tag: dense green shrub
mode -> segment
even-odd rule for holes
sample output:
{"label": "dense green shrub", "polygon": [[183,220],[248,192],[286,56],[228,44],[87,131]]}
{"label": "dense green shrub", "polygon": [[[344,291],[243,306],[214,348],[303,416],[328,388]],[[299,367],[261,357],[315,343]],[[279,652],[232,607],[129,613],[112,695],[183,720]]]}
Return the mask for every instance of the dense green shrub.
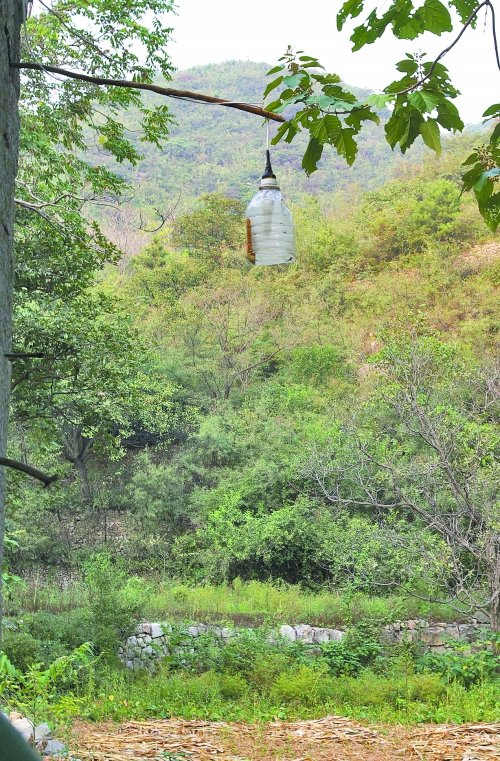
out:
{"label": "dense green shrub", "polygon": [[350,630],[340,642],[326,642],[321,647],[321,653],[331,673],[335,676],[348,675],[352,676],[358,674],[365,668],[381,658],[383,650],[380,640],[380,634],[371,627],[364,625],[360,625]]}
{"label": "dense green shrub", "polygon": [[128,576],[124,565],[119,559],[113,558],[106,550],[94,554],[85,565],[85,583],[88,589],[89,599],[89,616],[92,632],[92,641],[98,651],[110,658],[115,658],[119,644],[134,630],[142,601],[135,595],[128,594]]}
{"label": "dense green shrub", "polygon": [[2,649],[14,666],[24,671],[32,664],[41,660],[41,641],[28,632],[8,630],[4,632],[2,639]]}
{"label": "dense green shrub", "polygon": [[332,695],[333,683],[332,678],[327,676],[327,670],[325,666],[303,664],[297,668],[280,674],[276,680],[270,692],[272,699],[279,703],[293,703],[309,705],[313,705],[323,702],[327,702]]}
{"label": "dense green shrub", "polygon": [[495,678],[500,678],[500,661],[499,654],[500,636],[493,634],[475,643],[471,646],[464,643],[450,641],[450,648],[448,652],[442,653],[427,653],[418,660],[417,667],[421,670],[427,670],[441,675],[446,681],[451,682],[455,681],[467,687]]}
{"label": "dense green shrub", "polygon": [[66,649],[68,653],[85,642],[92,641],[94,633],[88,609],[77,609],[60,614],[57,614],[41,611],[25,615],[22,620],[23,629],[42,641],[49,640],[61,643]]}

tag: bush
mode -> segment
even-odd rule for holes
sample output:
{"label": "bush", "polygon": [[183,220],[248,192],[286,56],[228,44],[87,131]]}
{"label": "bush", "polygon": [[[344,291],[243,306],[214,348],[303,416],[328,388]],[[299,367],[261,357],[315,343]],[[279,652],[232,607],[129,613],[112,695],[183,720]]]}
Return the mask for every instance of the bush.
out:
{"label": "bush", "polygon": [[473,644],[473,651],[469,645],[461,643],[450,642],[450,651],[445,653],[427,653],[418,660],[417,668],[439,674],[448,682],[457,682],[466,687],[481,683],[500,675],[500,661],[497,648],[500,644],[500,635],[492,635],[487,639],[481,640]]}
{"label": "bush", "polygon": [[327,664],[331,674],[335,676],[348,675],[357,675],[360,671],[381,658],[383,650],[379,635],[372,627],[360,625],[350,630],[340,642],[329,642],[321,645],[321,652]]}
{"label": "bush", "polygon": [[437,675],[427,674],[382,676],[370,671],[366,671],[357,678],[346,678],[333,680],[332,695],[341,702],[350,706],[381,707],[404,708],[408,703],[417,702],[428,703],[435,706],[446,691],[446,686]]}
{"label": "bush", "polygon": [[106,550],[94,554],[85,565],[85,583],[88,589],[90,610],[89,615],[92,628],[92,640],[98,651],[110,658],[114,658],[119,645],[123,640],[133,632],[139,613],[141,602],[136,596],[127,593],[127,572],[121,560],[113,558]]}
{"label": "bush", "polygon": [[36,638],[43,641],[50,640],[63,644],[67,654],[85,642],[92,641],[93,635],[89,610],[79,609],[60,614],[51,613],[40,611],[24,616],[23,621],[23,628]]}
{"label": "bush", "polygon": [[14,666],[23,671],[27,670],[31,664],[41,661],[41,652],[42,642],[27,632],[7,630],[3,635],[2,640],[2,649]]}
{"label": "bush", "polygon": [[332,696],[333,680],[327,676],[327,669],[323,667],[317,667],[302,665],[297,669],[279,674],[271,691],[271,697],[278,702],[312,705],[325,702]]}
{"label": "bush", "polygon": [[236,700],[241,699],[248,690],[249,686],[245,679],[237,674],[222,674],[219,682],[220,686],[220,692],[223,699],[228,700]]}

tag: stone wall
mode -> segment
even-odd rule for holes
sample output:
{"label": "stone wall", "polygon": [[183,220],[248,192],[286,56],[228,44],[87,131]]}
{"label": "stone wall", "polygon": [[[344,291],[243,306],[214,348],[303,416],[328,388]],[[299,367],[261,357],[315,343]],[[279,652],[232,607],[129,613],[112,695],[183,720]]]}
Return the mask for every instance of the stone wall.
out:
{"label": "stone wall", "polygon": [[421,645],[424,651],[443,652],[450,648],[450,641],[459,640],[465,643],[470,643],[476,640],[490,628],[487,624],[481,623],[474,619],[469,623],[430,623],[423,619],[418,620],[400,621],[385,626],[382,633],[383,641],[390,644],[409,642]]}
{"label": "stone wall", "polygon": [[[201,624],[191,625],[177,629],[174,638],[172,626],[166,623],[148,622],[139,624],[133,636],[129,637],[119,651],[119,657],[126,667],[133,670],[145,669],[154,670],[157,663],[171,652],[178,652],[190,647],[189,641],[204,634],[210,634],[225,642],[238,634],[239,629]],[[432,624],[424,620],[411,620],[389,624],[381,632],[381,640],[388,644],[414,643],[421,646],[422,651],[443,652],[450,647],[449,640],[460,640],[466,642],[474,642],[483,632],[488,630],[488,626],[475,620],[470,623],[440,623]],[[310,645],[332,642],[340,642],[345,635],[344,631],[337,629],[310,626],[305,624],[294,625],[284,625],[268,634],[269,641],[274,642],[280,637],[292,641]]]}

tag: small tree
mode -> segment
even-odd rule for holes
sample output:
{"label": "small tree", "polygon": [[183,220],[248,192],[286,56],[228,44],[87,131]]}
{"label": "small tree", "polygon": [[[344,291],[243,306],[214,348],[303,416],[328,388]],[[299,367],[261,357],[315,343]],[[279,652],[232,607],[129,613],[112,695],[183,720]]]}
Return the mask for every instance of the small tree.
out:
{"label": "small tree", "polygon": [[[432,339],[421,339],[413,342],[392,344],[380,353],[375,364],[381,380],[377,392],[357,417],[356,430],[343,450],[319,448],[308,463],[307,473],[326,500],[335,505],[377,512],[380,520],[395,513],[419,523],[442,538],[447,548],[422,544],[421,553],[442,552],[441,557],[428,557],[429,568],[442,567],[440,586],[462,612],[481,610],[488,614],[494,631],[500,631],[500,505],[498,499],[499,473],[495,455],[500,440],[494,416],[499,401],[498,368],[490,365],[480,368],[453,349]],[[401,585],[398,579],[380,579],[381,584]],[[392,531],[387,537],[390,542],[405,541]]]}

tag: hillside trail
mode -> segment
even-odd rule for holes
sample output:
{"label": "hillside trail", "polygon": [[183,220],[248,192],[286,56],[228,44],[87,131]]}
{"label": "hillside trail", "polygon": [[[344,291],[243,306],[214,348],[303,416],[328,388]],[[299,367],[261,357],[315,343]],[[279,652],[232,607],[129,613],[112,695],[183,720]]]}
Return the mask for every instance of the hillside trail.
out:
{"label": "hillside trail", "polygon": [[95,724],[79,722],[75,725],[71,753],[82,761],[204,761],[398,761],[487,761],[500,760],[500,724],[420,725],[416,727],[388,726],[367,726],[342,717],[330,716],[323,719],[291,722],[278,721],[262,724],[229,723],[170,719],[136,722]]}

